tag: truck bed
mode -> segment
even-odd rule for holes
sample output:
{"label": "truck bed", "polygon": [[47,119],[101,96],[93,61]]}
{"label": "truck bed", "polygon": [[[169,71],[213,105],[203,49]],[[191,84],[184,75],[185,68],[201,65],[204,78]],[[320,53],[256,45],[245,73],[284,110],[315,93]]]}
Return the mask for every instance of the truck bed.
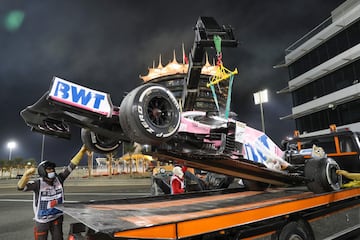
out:
{"label": "truck bed", "polygon": [[154,196],[82,203],[69,203],[60,207],[64,212],[95,231],[105,233],[114,237],[146,239],[179,239],[230,228],[287,215],[295,212],[338,204],[344,201],[349,201],[360,196],[360,188],[341,190],[337,192],[321,194],[316,194],[309,192],[303,187],[289,188],[273,189],[266,191],[244,191],[240,189],[230,189],[219,191],[211,191],[174,195]]}

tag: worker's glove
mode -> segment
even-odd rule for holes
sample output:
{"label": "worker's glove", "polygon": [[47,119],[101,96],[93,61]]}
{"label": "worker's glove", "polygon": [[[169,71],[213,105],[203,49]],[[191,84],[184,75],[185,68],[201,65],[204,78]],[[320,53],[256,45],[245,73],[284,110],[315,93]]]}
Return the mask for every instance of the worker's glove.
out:
{"label": "worker's glove", "polygon": [[33,175],[36,171],[36,168],[32,167],[28,169],[24,172],[24,175],[29,176]]}
{"label": "worker's glove", "polygon": [[77,166],[77,164],[78,166],[85,153],[89,154],[90,151],[84,146],[86,145],[83,145],[77,154],[71,159],[71,163]]}
{"label": "worker's glove", "polygon": [[30,167],[32,168],[26,170],[20,180],[19,180],[17,185],[19,190],[25,189],[24,188],[29,180],[31,175],[33,175],[35,173],[36,169],[34,167]]}

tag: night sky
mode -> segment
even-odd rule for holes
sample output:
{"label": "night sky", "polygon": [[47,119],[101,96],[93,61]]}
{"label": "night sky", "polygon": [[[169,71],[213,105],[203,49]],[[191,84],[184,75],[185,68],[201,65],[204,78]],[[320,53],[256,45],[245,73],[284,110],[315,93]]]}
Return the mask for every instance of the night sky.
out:
{"label": "night sky", "polygon": [[[330,16],[330,12],[343,2],[343,0],[287,0],[267,1],[263,0],[197,1],[125,1],[116,0],[40,1],[1,0],[0,9],[0,94],[1,104],[0,159],[8,159],[10,153],[6,143],[11,140],[17,141],[17,146],[12,152],[12,157],[33,158],[39,162],[41,155],[42,134],[31,132],[19,115],[20,111],[40,98],[48,89],[54,75],[91,88],[110,93],[114,104],[119,105],[125,93],[142,83],[138,75],[146,75],[153,62],[157,65],[160,53],[164,65],[172,60],[173,50],[177,52],[177,60],[181,62],[181,44],[184,43],[186,52],[190,50],[194,37],[193,28],[199,16],[212,16],[222,25],[231,25],[240,44],[236,49],[223,49],[223,64],[230,69],[238,68],[239,72],[235,79],[233,91],[232,110],[238,114],[240,120],[255,128],[261,129],[260,107],[253,102],[253,93],[266,88],[269,90],[269,102],[264,104],[266,132],[277,143],[287,136],[291,135],[295,127],[293,120],[279,120],[280,117],[291,113],[291,97],[287,94],[276,94],[277,91],[287,86],[288,76],[286,69],[276,69],[272,67],[284,61],[284,50],[290,45]],[[55,161],[58,165],[66,164],[82,145],[79,135],[79,129],[74,128],[72,140],[66,140],[45,136],[44,159]],[[213,50],[209,50],[209,54],[214,54]]]}

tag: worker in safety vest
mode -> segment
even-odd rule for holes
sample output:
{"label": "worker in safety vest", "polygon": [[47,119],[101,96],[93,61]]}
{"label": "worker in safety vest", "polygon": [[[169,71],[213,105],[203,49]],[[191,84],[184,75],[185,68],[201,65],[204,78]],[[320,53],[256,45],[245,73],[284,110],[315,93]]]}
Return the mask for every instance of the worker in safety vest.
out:
{"label": "worker in safety vest", "polygon": [[55,171],[55,163],[48,161],[42,161],[37,168],[40,178],[35,180],[29,181],[31,175],[35,173],[36,169],[34,168],[27,169],[22,177],[17,183],[18,190],[27,191],[33,191],[34,193],[33,201],[34,219],[35,220],[34,235],[35,240],[48,240],[48,232],[50,231],[53,240],[63,240],[63,231],[62,227],[63,221],[63,212],[55,207],[64,202],[64,192],[63,185],[65,180],[80,162],[87,150],[83,145],[78,153],[72,158],[68,166],[61,172],[57,174]]}

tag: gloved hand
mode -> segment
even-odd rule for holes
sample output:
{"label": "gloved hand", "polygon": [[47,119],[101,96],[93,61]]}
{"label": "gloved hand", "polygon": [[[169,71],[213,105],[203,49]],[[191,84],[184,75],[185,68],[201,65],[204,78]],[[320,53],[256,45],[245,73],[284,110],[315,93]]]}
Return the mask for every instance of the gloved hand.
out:
{"label": "gloved hand", "polygon": [[20,190],[24,189],[25,185],[26,185],[30,178],[30,176],[34,174],[36,170],[36,168],[32,167],[28,169],[24,172],[24,173],[20,180],[18,181],[17,185],[19,190]]}
{"label": "gloved hand", "polygon": [[77,166],[77,164],[78,166],[85,153],[89,154],[91,152],[84,146],[86,145],[83,145],[77,154],[71,159],[71,163]]}
{"label": "gloved hand", "polygon": [[33,175],[36,171],[36,168],[34,167],[32,167],[28,169],[24,172],[24,175],[29,176]]}

